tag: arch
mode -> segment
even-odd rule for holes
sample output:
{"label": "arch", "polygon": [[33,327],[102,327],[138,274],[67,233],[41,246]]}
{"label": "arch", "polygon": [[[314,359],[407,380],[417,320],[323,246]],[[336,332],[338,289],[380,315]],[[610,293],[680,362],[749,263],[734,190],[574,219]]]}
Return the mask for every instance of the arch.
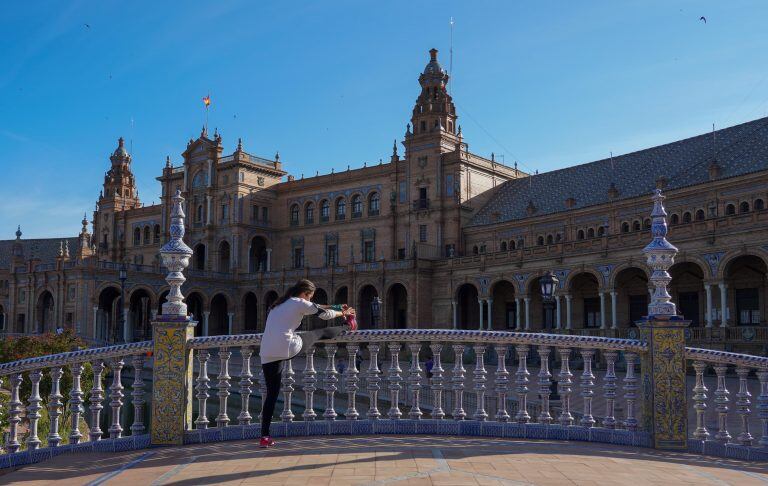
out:
{"label": "arch", "polygon": [[698,221],[704,221],[705,219],[705,213],[703,209],[697,209],[695,213],[695,220]]}
{"label": "arch", "polygon": [[258,300],[256,296],[253,292],[247,292],[243,299],[243,328],[244,332],[259,332],[258,305]]}
{"label": "arch", "polygon": [[185,298],[188,314],[197,324],[194,329],[195,336],[199,336],[203,335],[204,319],[204,304],[207,300],[204,294],[198,291],[191,291]]}
{"label": "arch", "polygon": [[753,206],[756,211],[765,209],[765,203],[763,199],[758,198],[754,201]]}
{"label": "arch", "polygon": [[357,305],[356,307],[358,324],[361,329],[371,329],[377,327],[382,327],[381,316],[379,316],[379,321],[374,322],[372,314],[372,310],[371,306],[373,299],[379,296],[378,290],[372,284],[367,284],[360,287],[358,294]]}
{"label": "arch", "polygon": [[274,290],[270,290],[265,294],[264,299],[264,322],[266,326],[266,320],[272,307],[275,302],[279,298],[279,294]]}
{"label": "arch", "polygon": [[[316,288],[315,292],[312,299],[312,302],[322,305],[328,305],[328,294],[324,289],[320,288]],[[315,329],[325,327],[327,326],[327,322],[317,317],[309,317],[307,325],[308,329]]]}
{"label": "arch", "polygon": [[621,232],[624,233],[628,233],[630,230],[630,224],[627,222],[623,222],[621,225]]}
{"label": "arch", "polygon": [[568,292],[573,296],[572,301],[572,323],[574,328],[591,328],[600,327],[601,323],[601,310],[599,296],[600,283],[603,279],[597,274],[587,269],[575,272],[569,276],[568,283]]}
{"label": "arch", "polygon": [[193,175],[192,183],[192,187],[197,188],[201,187],[206,184],[208,179],[207,176],[207,172],[204,170],[200,170]]}
{"label": "arch", "polygon": [[368,195],[368,216],[376,216],[380,214],[380,194],[377,190]]}
{"label": "arch", "polygon": [[742,201],[739,206],[739,213],[741,214],[748,213],[750,210],[750,203],[746,201]]}
{"label": "arch", "polygon": [[651,219],[649,218],[645,218],[643,222],[643,229],[646,230],[650,230],[651,228]]}
{"label": "arch", "polygon": [[228,333],[229,327],[229,318],[228,316],[230,307],[228,301],[229,300],[225,294],[219,293],[212,298],[210,306],[210,312],[208,330],[210,335],[224,335]]}
{"label": "arch", "polygon": [[490,328],[493,330],[510,330],[516,327],[517,316],[516,289],[513,282],[502,279],[493,283],[490,288],[490,294],[492,301],[492,308]]}
{"label": "arch", "polygon": [[[165,290],[161,291],[157,301],[157,314],[159,315],[163,314],[162,305],[167,302],[167,297],[169,293],[169,290]],[[187,299],[185,297],[185,303]]]}
{"label": "arch", "polygon": [[479,294],[477,287],[471,283],[464,283],[458,287],[456,292],[457,314],[457,328],[462,329],[470,329],[477,330],[479,327],[479,304],[478,300]]}
{"label": "arch", "polygon": [[127,319],[128,321],[129,341],[142,341],[152,339],[151,324],[152,293],[144,287],[140,287],[133,290],[128,298],[128,314]]}
{"label": "arch", "polygon": [[500,244],[500,251],[505,252],[507,251],[508,247],[507,248],[507,243],[506,241],[502,241]]}
{"label": "arch", "polygon": [[677,313],[683,316],[687,320],[691,321],[690,327],[702,326],[705,313],[704,282],[705,274],[704,269],[692,261],[677,262],[669,269],[669,273],[672,278],[669,287],[669,292],[672,297],[672,301],[677,305]]}
{"label": "arch", "polygon": [[310,201],[305,204],[304,211],[304,224],[313,224],[314,222],[315,214],[314,216],[315,211],[315,207],[314,202]]}
{"label": "arch", "polygon": [[682,220],[683,223],[688,223],[692,222],[692,216],[691,212],[687,211],[683,213]]}
{"label": "arch", "polygon": [[336,290],[333,303],[336,304],[346,304],[353,305],[349,300],[349,292],[347,286],[342,286]]}
{"label": "arch", "polygon": [[680,223],[680,218],[678,214],[676,213],[675,213],[670,216],[670,224],[672,225],[676,225]]}
{"label": "arch", "polygon": [[353,218],[357,217],[361,217],[363,212],[363,202],[361,194],[354,194],[351,198],[351,202],[352,216]]}
{"label": "arch", "polygon": [[595,229],[591,227],[587,229],[587,238],[594,238],[595,236]]}
{"label": "arch", "polygon": [[510,240],[509,243],[509,250],[511,251],[515,251],[516,249],[516,244],[514,240]]}
{"label": "arch", "polygon": [[133,232],[133,246],[137,246],[141,245],[141,229],[137,227],[136,227]]}
{"label": "arch", "polygon": [[546,241],[547,245],[551,245],[554,244],[554,237],[552,234],[548,234],[546,238]]}
{"label": "arch", "polygon": [[632,226],[632,230],[635,231],[640,231],[641,229],[641,224],[640,220],[634,220]]}
{"label": "arch", "polygon": [[48,290],[45,290],[38,296],[36,310],[36,323],[37,327],[36,332],[41,333],[48,332],[52,332],[56,329],[55,314],[55,301],[52,292]]}
{"label": "arch", "polygon": [[334,207],[335,213],[335,220],[341,220],[345,219],[346,215],[346,200],[344,196],[339,196],[335,201]]}
{"label": "arch", "polygon": [[[386,318],[385,322],[387,327],[395,329],[404,329],[408,328],[408,293],[404,284],[398,282],[391,285],[387,291],[385,304],[386,308],[385,312]],[[383,313],[385,309],[381,309]]]}
{"label": "arch", "polygon": [[144,227],[144,231],[143,233],[144,237],[143,242],[144,245],[147,245],[151,243],[151,230],[149,225],[148,225]]}
{"label": "arch", "polygon": [[579,229],[577,233],[577,240],[584,240],[585,238],[585,233],[583,229]]}
{"label": "arch", "polygon": [[570,272],[566,278],[565,282],[561,284],[561,287],[567,291],[571,289],[573,280],[578,276],[582,274],[588,274],[592,276],[597,281],[600,287],[604,281],[604,276],[595,269],[588,267],[584,267]]}
{"label": "arch", "polygon": [[122,308],[120,296],[120,289],[112,285],[107,285],[99,292],[97,313],[96,332],[95,339],[110,342],[116,342],[121,338],[122,334],[119,329],[120,321],[120,309]]}
{"label": "arch", "polygon": [[725,212],[726,216],[735,215],[736,213],[736,208],[734,204],[727,204],[726,207]]}
{"label": "arch", "polygon": [[544,237],[540,235],[537,238],[537,246],[543,246],[544,244]]}
{"label": "arch", "polygon": [[253,273],[267,270],[267,241],[263,236],[256,235],[251,238],[249,248],[249,272]]}
{"label": "arch", "polygon": [[600,237],[604,236],[606,231],[606,227],[604,226],[599,226],[597,230],[597,236]]}
{"label": "arch", "polygon": [[231,269],[231,254],[230,245],[228,241],[224,240],[219,243],[218,252],[218,272],[229,272]]}
{"label": "arch", "polygon": [[330,220],[330,204],[327,199],[323,199],[320,203],[320,222],[326,222]]}
{"label": "arch", "polygon": [[765,322],[766,294],[766,275],[768,271],[768,266],[763,258],[746,253],[734,257],[728,261],[724,271],[725,280],[728,286],[728,304],[731,309],[730,321],[737,326],[757,326]]}
{"label": "arch", "polygon": [[648,288],[649,277],[646,268],[630,264],[626,264],[613,271],[610,285],[616,293],[616,308],[617,326],[622,327],[631,327],[644,316],[647,315],[648,305],[650,299]]}
{"label": "arch", "polygon": [[300,213],[299,206],[296,202],[290,206],[289,215],[290,213],[290,225],[295,226],[299,224],[299,217]]}
{"label": "arch", "polygon": [[194,270],[205,270],[206,258],[206,248],[203,243],[199,243],[194,247],[193,254]]}

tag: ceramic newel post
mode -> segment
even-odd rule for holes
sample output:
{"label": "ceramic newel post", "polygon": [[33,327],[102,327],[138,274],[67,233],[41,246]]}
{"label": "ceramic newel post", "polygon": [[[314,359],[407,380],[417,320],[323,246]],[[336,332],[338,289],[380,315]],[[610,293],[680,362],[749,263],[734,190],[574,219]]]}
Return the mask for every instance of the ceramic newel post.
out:
{"label": "ceramic newel post", "polygon": [[168,271],[166,278],[170,288],[166,303],[162,307],[162,312],[153,323],[153,387],[151,441],[153,445],[182,445],[185,431],[191,428],[192,414],[192,352],[187,343],[193,336],[193,329],[196,324],[187,314],[187,309],[180,287],[186,280],[182,272],[188,266],[192,251],[183,241],[185,217],[182,206],[184,199],[178,190],[172,199],[169,234],[171,238],[160,250],[163,264]]}
{"label": "ceramic newel post", "polygon": [[648,351],[643,357],[642,367],[644,394],[644,418],[646,427],[653,435],[654,448],[679,450],[688,448],[685,363],[685,329],[690,322],[683,319],[677,312],[668,289],[672,279],[669,273],[679,250],[666,239],[668,228],[661,190],[657,189],[652,197],[654,204],[652,212],[652,240],[643,250],[651,273],[649,281],[653,288],[651,301],[648,307],[648,316],[637,322],[643,340],[648,344]]}

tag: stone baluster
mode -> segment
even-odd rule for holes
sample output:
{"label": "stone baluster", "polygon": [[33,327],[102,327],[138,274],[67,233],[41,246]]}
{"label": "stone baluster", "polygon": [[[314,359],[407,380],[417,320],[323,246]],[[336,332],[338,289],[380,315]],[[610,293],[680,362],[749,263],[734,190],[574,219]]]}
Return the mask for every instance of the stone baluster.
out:
{"label": "stone baluster", "polygon": [[377,344],[369,344],[368,347],[370,358],[369,368],[367,372],[367,385],[369,396],[370,405],[367,414],[369,419],[375,420],[380,418],[381,414],[377,407],[378,403],[378,396],[380,389],[380,371],[378,365],[378,354],[380,350],[380,346]]}
{"label": "stone baluster", "polygon": [[77,363],[70,366],[72,377],[72,388],[69,395],[70,399],[68,404],[71,418],[71,429],[69,437],[69,443],[74,445],[80,443],[83,434],[79,431],[81,418],[83,411],[82,407],[84,394],[81,387],[81,379],[84,368],[83,363]]}
{"label": "stone baluster", "polygon": [[100,422],[101,412],[103,408],[104,392],[102,385],[102,375],[105,368],[102,361],[98,360],[92,362],[93,378],[93,385],[91,390],[90,403],[91,419],[89,437],[92,442],[101,440],[103,433],[100,427]]}
{"label": "stone baluster", "polygon": [[443,346],[441,343],[434,343],[429,345],[432,352],[433,362],[431,385],[434,399],[433,407],[431,417],[439,420],[445,418],[445,413],[442,407],[444,380],[443,374],[444,370],[441,363],[441,354]]}
{"label": "stone baluster", "polygon": [[357,420],[360,415],[356,409],[356,396],[359,389],[358,384],[358,372],[356,359],[359,349],[359,344],[355,343],[347,343],[348,365],[344,373],[346,381],[346,387],[348,394],[348,406],[345,415],[347,420]]}
{"label": "stone baluster", "polygon": [[289,359],[284,362],[284,366],[281,383],[283,396],[283,409],[280,415],[281,420],[285,422],[292,422],[295,417],[294,413],[292,411],[292,395],[294,391],[294,386],[295,381],[294,376],[295,374],[292,367],[292,359]]}
{"label": "stone baluster", "polygon": [[134,410],[134,419],[131,428],[131,434],[136,435],[143,434],[146,428],[144,424],[144,416],[145,392],[144,390],[145,386],[142,375],[144,364],[144,356],[141,354],[137,354],[132,357],[132,366],[134,370],[134,380],[132,384],[132,390],[131,394]]}
{"label": "stone baluster", "polygon": [[637,361],[637,355],[633,353],[625,353],[626,369],[626,373],[623,382],[624,395],[626,402],[626,416],[624,422],[624,427],[628,430],[633,431],[637,429],[638,423],[635,413],[635,401],[637,397],[638,383],[638,379],[635,373],[635,365]]}
{"label": "stone baluster", "polygon": [[48,408],[49,424],[48,445],[51,447],[56,447],[60,445],[62,439],[59,433],[60,417],[62,413],[63,402],[62,401],[63,397],[60,390],[61,379],[63,375],[63,371],[61,367],[55,367],[50,369],[51,383],[51,392],[49,396],[47,408]]}
{"label": "stone baluster", "polygon": [[26,442],[28,450],[35,450],[40,447],[41,441],[38,436],[38,425],[42,408],[41,403],[42,401],[39,390],[39,386],[42,376],[42,370],[36,370],[29,373],[29,377],[32,384],[31,393],[26,417],[29,421],[29,430]]}
{"label": "stone baluster", "polygon": [[463,408],[463,395],[465,384],[465,370],[463,366],[463,355],[465,346],[462,344],[453,344],[452,346],[454,353],[454,368],[453,368],[451,380],[454,393],[454,405],[453,416],[455,420],[463,420],[466,418],[466,414]]}
{"label": "stone baluster", "polygon": [[485,345],[480,344],[476,344],[473,348],[476,358],[476,365],[473,373],[474,381],[474,388],[476,396],[476,408],[473,416],[474,420],[483,421],[487,419],[488,415],[485,409],[486,383],[487,381],[487,372],[484,365],[484,357],[486,349]]}
{"label": "stone baluster", "polygon": [[120,414],[123,403],[123,392],[124,388],[121,382],[121,375],[124,362],[121,358],[115,358],[110,365],[113,375],[113,381],[110,390],[111,424],[108,430],[111,438],[118,438],[122,437],[123,428],[120,423]]}
{"label": "stone baluster", "polygon": [[327,360],[324,379],[325,379],[326,403],[326,409],[323,414],[323,417],[327,420],[334,420],[337,418],[337,414],[335,410],[335,392],[337,391],[338,373],[335,367],[335,355],[337,351],[337,345],[333,344],[326,344],[325,349]]}
{"label": "stone baluster", "polygon": [[616,383],[617,379],[615,371],[615,363],[618,356],[618,351],[608,350],[603,353],[606,363],[606,371],[604,377],[603,389],[604,393],[604,397],[606,404],[606,410],[605,415],[602,421],[602,426],[606,428],[612,429],[616,427],[615,410],[616,391],[617,387]]}
{"label": "stone baluster", "polygon": [[227,347],[221,347],[218,352],[218,356],[220,361],[220,369],[217,378],[217,395],[219,398],[219,412],[216,418],[217,427],[227,427],[230,420],[227,413],[227,404],[230,393],[230,378],[228,367],[231,354]]}
{"label": "stone baluster", "polygon": [[729,366],[722,364],[716,364],[714,368],[717,378],[717,388],[714,393],[715,396],[716,410],[718,414],[718,431],[715,435],[715,439],[721,442],[726,443],[732,438],[727,428],[729,393],[726,383],[726,373]]}
{"label": "stone baluster", "polygon": [[738,443],[744,446],[751,446],[753,441],[753,437],[749,431],[750,399],[751,395],[748,389],[748,384],[747,380],[749,372],[749,368],[737,367],[736,372],[739,378],[739,390],[737,394],[737,412],[741,418],[741,431],[736,439]]}
{"label": "stone baluster", "polygon": [[251,371],[251,358],[254,350],[249,346],[243,346],[240,349],[242,363],[239,378],[241,401],[241,411],[238,416],[238,425],[250,425],[252,417],[249,411],[250,405],[250,396],[252,392],[252,379],[253,375]]}
{"label": "stone baluster", "polygon": [[549,359],[551,348],[547,346],[538,346],[538,352],[541,364],[538,375],[539,395],[541,403],[541,410],[538,417],[538,423],[550,425],[554,419],[550,413],[550,397],[551,373],[549,369]]}
{"label": "stone baluster", "polygon": [[570,408],[570,399],[573,383],[572,379],[573,375],[569,368],[570,348],[558,348],[561,360],[561,368],[558,377],[558,393],[561,398],[561,412],[559,418],[560,425],[566,426],[573,425],[573,417]]}
{"label": "stone baluster", "polygon": [[207,364],[210,357],[209,351],[205,349],[199,349],[197,354],[199,365],[199,370],[196,387],[197,393],[196,397],[198,400],[198,415],[195,421],[195,425],[196,429],[207,429],[209,422],[207,415],[207,401],[209,397],[210,381],[208,374]]}
{"label": "stone baluster", "polygon": [[305,393],[305,409],[302,415],[305,421],[313,421],[316,419],[317,415],[314,409],[314,394],[316,390],[316,386],[317,380],[316,375],[316,371],[314,367],[314,357],[316,348],[313,346],[305,350],[306,361],[305,362],[305,368],[303,372],[303,389]]}
{"label": "stone baluster", "polygon": [[419,343],[410,343],[409,347],[411,354],[411,365],[409,371],[409,375],[408,382],[411,388],[411,408],[409,412],[409,418],[418,420],[422,417],[422,413],[420,409],[420,393],[422,385],[422,378],[419,360],[419,356],[422,345]]}
{"label": "stone baluster", "polygon": [[506,359],[507,345],[495,345],[495,350],[497,358],[497,368],[495,372],[495,389],[497,396],[497,412],[495,417],[498,422],[505,422],[509,421],[510,417],[507,410],[507,398],[509,382],[509,373],[506,368]]}
{"label": "stone baluster", "polygon": [[762,430],[759,444],[764,447],[768,447],[768,369],[761,369],[756,373],[760,383],[760,394],[757,400],[758,405],[757,406]]}
{"label": "stone baluster", "polygon": [[391,419],[397,419],[401,418],[402,414],[399,408],[399,395],[402,388],[402,378],[400,374],[402,371],[399,362],[399,353],[402,346],[400,343],[394,342],[387,345],[390,353],[390,366],[388,370],[388,377],[390,394],[391,406],[388,412],[388,417]]}
{"label": "stone baluster", "polygon": [[21,445],[18,439],[18,427],[21,420],[20,416],[22,412],[22,408],[23,404],[20,399],[20,388],[23,378],[22,373],[15,373],[10,376],[10,387],[11,393],[8,405],[9,409],[8,413],[9,417],[9,434],[8,441],[5,448],[11,453],[17,452]]}
{"label": "stone baluster", "polygon": [[583,415],[580,421],[580,425],[589,428],[593,426],[595,422],[592,411],[592,403],[594,395],[594,375],[592,371],[592,362],[595,352],[593,349],[582,349],[581,353],[583,360],[583,372],[580,379],[581,391],[581,395],[583,399]]}
{"label": "stone baluster", "polygon": [[707,405],[706,401],[708,397],[706,393],[708,390],[704,383],[704,375],[707,365],[701,361],[694,361],[693,366],[696,376],[693,391],[694,408],[696,415],[696,428],[692,435],[695,439],[702,440],[707,440],[710,435],[706,427],[705,416]]}
{"label": "stone baluster", "polygon": [[530,373],[527,368],[527,360],[529,347],[526,345],[517,345],[516,350],[518,361],[518,367],[515,376],[516,390],[518,397],[518,410],[515,416],[515,420],[519,423],[526,423],[530,422],[530,415],[527,410],[527,396],[529,389],[528,385]]}

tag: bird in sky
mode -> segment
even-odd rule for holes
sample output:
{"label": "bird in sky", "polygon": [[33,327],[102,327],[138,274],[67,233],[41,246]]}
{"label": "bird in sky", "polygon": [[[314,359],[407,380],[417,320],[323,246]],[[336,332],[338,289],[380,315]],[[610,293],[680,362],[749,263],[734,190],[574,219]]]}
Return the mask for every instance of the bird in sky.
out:
{"label": "bird in sky", "polygon": [[85,23],[84,26],[89,29],[90,29],[90,25],[87,23]]}
{"label": "bird in sky", "polygon": [[702,16],[701,16],[699,20],[703,21],[706,25],[707,21],[706,17]]}

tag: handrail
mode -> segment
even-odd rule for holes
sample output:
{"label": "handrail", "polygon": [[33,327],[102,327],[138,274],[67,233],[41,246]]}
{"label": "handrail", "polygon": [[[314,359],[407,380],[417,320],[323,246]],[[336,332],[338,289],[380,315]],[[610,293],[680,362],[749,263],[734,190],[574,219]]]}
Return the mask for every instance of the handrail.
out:
{"label": "handrail", "polygon": [[761,368],[768,370],[768,357],[764,357],[737,353],[708,349],[686,347],[685,351],[686,359],[695,360],[748,367]]}

